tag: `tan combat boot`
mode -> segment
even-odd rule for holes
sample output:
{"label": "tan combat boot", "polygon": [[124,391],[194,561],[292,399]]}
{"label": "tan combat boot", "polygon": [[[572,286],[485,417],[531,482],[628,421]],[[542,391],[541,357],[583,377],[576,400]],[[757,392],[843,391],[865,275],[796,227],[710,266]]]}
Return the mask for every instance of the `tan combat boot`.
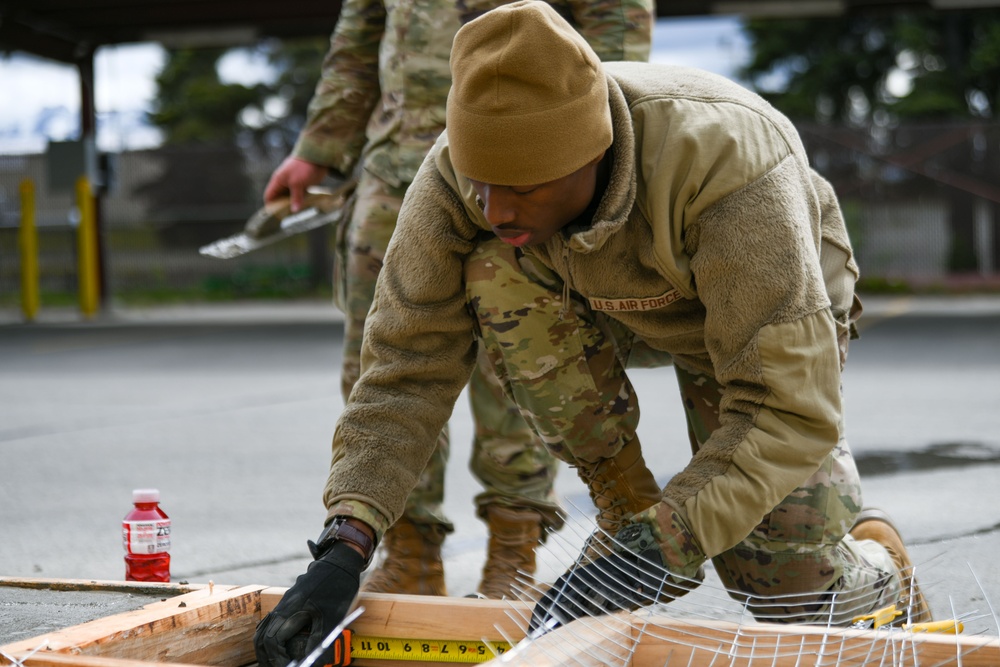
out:
{"label": "tan combat boot", "polygon": [[598,511],[597,520],[598,529],[588,540],[585,551],[586,557],[593,558],[609,554],[611,539],[632,516],[659,502],[662,497],[662,490],[645,464],[638,440],[631,440],[616,456],[591,463],[578,460],[575,465],[579,477],[587,484],[590,495]]}
{"label": "tan combat boot", "polygon": [[855,540],[872,540],[880,544],[887,550],[901,577],[902,593],[897,608],[903,612],[900,621],[904,623],[921,623],[933,620],[930,608],[920,591],[913,576],[913,565],[899,533],[886,513],[874,508],[866,508],[860,512],[850,533]]}
{"label": "tan combat boot", "polygon": [[529,580],[536,570],[535,547],[541,542],[543,531],[541,514],[534,510],[508,507],[490,504],[486,509],[486,521],[490,535],[489,539],[487,557],[478,591],[481,596],[490,599],[522,599],[535,597],[532,585],[518,583],[518,573]]}
{"label": "tan combat boot", "polygon": [[361,587],[361,592],[447,596],[443,564],[441,557],[441,546],[447,533],[440,524],[417,525],[406,517],[402,517],[385,532],[379,548],[384,551],[379,565],[366,578]]}

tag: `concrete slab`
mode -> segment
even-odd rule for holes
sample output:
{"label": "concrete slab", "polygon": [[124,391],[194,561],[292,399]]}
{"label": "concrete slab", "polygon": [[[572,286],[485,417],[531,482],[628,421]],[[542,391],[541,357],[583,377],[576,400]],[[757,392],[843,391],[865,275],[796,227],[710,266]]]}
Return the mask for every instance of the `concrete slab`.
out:
{"label": "concrete slab", "polygon": [[35,638],[42,638],[48,633],[114,615],[140,609],[149,604],[187,592],[181,586],[175,586],[173,590],[123,586],[117,589],[113,587],[114,582],[102,582],[106,589],[93,588],[70,586],[55,589],[49,588],[7,585],[7,581],[0,582],[0,643],[5,644]]}

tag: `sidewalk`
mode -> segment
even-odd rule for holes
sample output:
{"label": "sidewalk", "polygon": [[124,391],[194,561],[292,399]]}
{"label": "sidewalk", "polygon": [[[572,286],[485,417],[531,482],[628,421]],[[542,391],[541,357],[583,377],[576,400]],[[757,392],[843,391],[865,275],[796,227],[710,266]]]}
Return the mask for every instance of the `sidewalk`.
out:
{"label": "sidewalk", "polygon": [[[286,301],[251,301],[187,303],[150,306],[111,306],[100,311],[91,319],[84,318],[78,308],[69,306],[41,307],[32,325],[83,325],[94,326],[160,324],[165,323],[207,324],[218,323],[244,323],[265,321],[300,322],[343,322],[343,315],[331,302],[323,300],[290,300]],[[26,324],[20,310],[13,308],[1,308],[0,313],[0,325]]]}
{"label": "sidewalk", "polygon": [[[85,325],[89,326],[158,324],[165,323],[188,323],[193,324],[271,322],[343,322],[343,315],[331,302],[323,300],[249,301],[205,303],[170,304],[154,306],[111,306],[90,319],[85,319],[74,306],[42,307],[31,325]],[[865,317],[877,318],[922,315],[947,316],[969,316],[992,315],[1000,313],[1000,294],[947,295],[905,295],[861,294]],[[0,307],[0,326],[26,324],[19,309]]]}
{"label": "sidewalk", "polygon": [[908,315],[938,315],[947,316],[992,315],[1000,313],[1000,293],[992,294],[946,295],[907,295],[859,294],[864,308],[864,315],[876,315],[880,317]]}

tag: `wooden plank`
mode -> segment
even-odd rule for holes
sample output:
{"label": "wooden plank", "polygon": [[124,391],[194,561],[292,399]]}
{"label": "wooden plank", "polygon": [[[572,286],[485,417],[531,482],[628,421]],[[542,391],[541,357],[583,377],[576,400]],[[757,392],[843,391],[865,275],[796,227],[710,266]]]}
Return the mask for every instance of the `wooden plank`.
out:
{"label": "wooden plank", "polygon": [[0,577],[0,587],[22,588],[26,589],[43,590],[85,592],[119,592],[139,594],[161,595],[169,597],[209,587],[213,584],[194,584],[170,582],[145,582],[80,579],[56,579],[13,577]]}
{"label": "wooden plank", "polygon": [[[140,610],[114,615],[45,635],[48,645],[46,653],[66,653],[160,663],[193,663],[201,665],[242,665],[255,661],[251,639],[257,621],[279,601],[287,588],[248,587],[239,589],[217,586],[214,593],[205,589],[146,605]],[[530,604],[514,601],[490,601],[460,598],[375,594],[361,594],[355,604],[365,606],[365,611],[351,627],[359,635],[399,638],[465,639],[518,642],[524,635],[522,628],[531,612]],[[42,638],[34,638],[1,647],[6,653],[16,656],[25,654],[38,646]]]}
{"label": "wooden plank", "polygon": [[118,614],[0,647],[6,653],[17,657],[28,653],[38,646],[43,639],[47,642],[46,653],[65,653],[159,663],[186,663],[202,665],[245,665],[255,661],[251,637],[260,615],[260,586],[237,587],[212,586],[153,603],[138,610]]}
{"label": "wooden plank", "polygon": [[[515,643],[524,637],[523,627],[530,616],[532,605],[523,602],[431,597],[426,596],[361,593],[354,606],[365,606],[365,611],[351,626],[351,631],[363,636],[409,639],[423,639],[508,641]],[[261,616],[268,613],[277,605],[287,588],[270,587],[260,591]],[[358,660],[354,663],[362,667],[367,664],[389,667],[414,664],[412,662],[379,660],[375,661]],[[446,666],[454,663],[421,662],[425,667]]]}
{"label": "wooden plank", "polygon": [[625,667],[658,667],[664,665],[747,667],[801,667],[806,664],[851,667],[866,665],[961,665],[965,667],[997,667],[1000,663],[1000,639],[993,637],[973,637],[933,633],[910,633],[898,629],[862,631],[839,628],[828,630],[816,626],[760,624],[741,625],[720,621],[694,623],[658,616],[620,614],[603,618],[586,618],[573,622],[485,664],[507,667],[552,666],[567,664],[590,666],[613,664]]}
{"label": "wooden plank", "polygon": [[[517,646],[503,655],[483,664],[503,666],[518,665],[536,667],[560,667],[567,664],[576,667],[604,667],[609,665],[632,666],[632,656],[636,643],[635,629],[627,616],[612,615],[602,617],[584,618],[548,633],[522,646]],[[661,662],[656,667],[666,664]]]}
{"label": "wooden plank", "polygon": [[[491,640],[506,640],[498,630],[498,626],[519,640],[525,635],[517,624],[525,624],[531,613],[532,605],[518,601],[504,601],[464,598],[360,593],[354,607],[365,606],[365,612],[350,626],[357,634],[403,638],[473,639],[485,637]],[[262,590],[260,594],[261,615],[268,613],[277,605],[287,588],[270,587]]]}
{"label": "wooden plank", "polygon": [[458,640],[520,641],[525,635],[521,626],[526,626],[532,608],[530,604],[517,601],[484,600],[467,598],[361,593],[356,606],[365,606],[365,611],[350,627],[358,635],[398,638],[420,638]]}
{"label": "wooden plank", "polygon": [[934,633],[911,633],[899,629],[857,630],[800,625],[751,624],[739,625],[722,621],[693,623],[664,617],[654,617],[636,630],[640,635],[634,658],[634,665],[692,664],[705,665],[724,659],[727,666],[742,667],[769,665],[776,667],[796,667],[804,664],[833,665],[848,667],[864,665],[933,665],[960,664],[964,667],[995,667],[1000,664],[1000,639],[993,637],[972,637]]}
{"label": "wooden plank", "polygon": [[283,587],[269,587],[262,590],[260,594],[261,613],[262,617],[274,609],[274,608],[288,589]]}
{"label": "wooden plank", "polygon": [[[152,667],[160,664],[136,660],[57,653],[48,653],[43,651],[24,660],[22,664],[26,667]],[[170,667],[201,667],[197,665],[187,665],[183,663],[174,663]]]}
{"label": "wooden plank", "polygon": [[[486,664],[549,666],[566,664],[646,667],[678,664],[693,667],[724,664],[733,667],[791,667],[804,664],[837,665],[841,667],[870,664],[915,665],[961,664],[965,667],[1000,666],[1000,637],[909,633],[897,630],[864,631],[806,626],[683,620],[644,614],[622,614],[575,621]],[[255,662],[251,640],[257,621],[279,601],[286,588],[211,586],[149,604],[139,610],[110,616],[35,638],[0,647],[3,652],[22,659],[45,639],[49,645],[26,660],[25,667],[156,667],[164,664],[237,667]],[[356,601],[366,610],[350,627],[357,635],[406,639],[520,641],[531,607],[529,603],[441,597],[363,594]],[[356,665],[405,666],[412,662],[358,661]],[[426,666],[453,664],[424,662]]]}

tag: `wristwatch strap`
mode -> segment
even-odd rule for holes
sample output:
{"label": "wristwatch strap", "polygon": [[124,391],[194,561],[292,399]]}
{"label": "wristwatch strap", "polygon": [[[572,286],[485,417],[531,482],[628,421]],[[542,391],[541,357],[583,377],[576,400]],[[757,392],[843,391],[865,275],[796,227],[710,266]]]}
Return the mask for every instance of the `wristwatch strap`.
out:
{"label": "wristwatch strap", "polygon": [[346,517],[338,516],[326,526],[316,542],[308,541],[309,548],[315,560],[321,558],[332,546],[337,541],[344,541],[355,545],[361,548],[365,557],[365,568],[370,562],[375,552],[375,543],[366,533],[347,522]]}

